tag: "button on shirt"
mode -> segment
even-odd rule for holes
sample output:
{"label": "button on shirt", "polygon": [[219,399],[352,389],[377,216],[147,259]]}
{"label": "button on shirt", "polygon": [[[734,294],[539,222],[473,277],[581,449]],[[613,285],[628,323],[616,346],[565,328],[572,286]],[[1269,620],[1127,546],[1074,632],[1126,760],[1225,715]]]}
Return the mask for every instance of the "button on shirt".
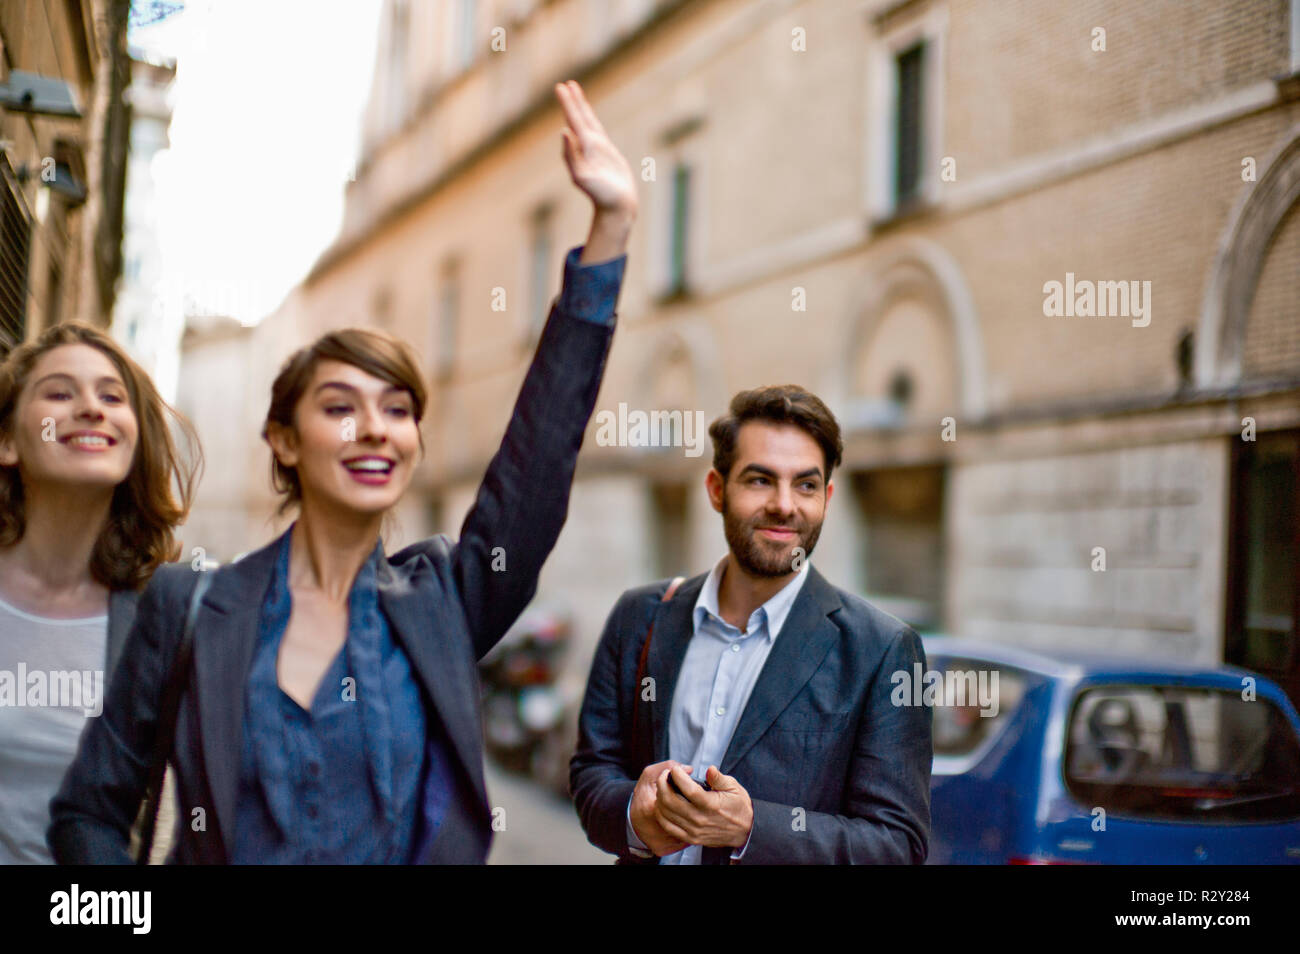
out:
{"label": "button on shirt", "polygon": [[[807,576],[809,563],[806,559],[794,579],[751,614],[743,632],[722,619],[718,604],[719,587],[727,560],[725,555],[715,566],[704,583],[693,610],[694,632],[685,654],[672,699],[669,726],[669,758],[692,767],[695,779],[703,779],[709,765],[720,766],[750,695],[774,643]],[[662,864],[700,864],[702,847],[694,845],[660,859]],[[628,819],[629,844],[644,851],[645,846],[635,834]],[[743,855],[743,848],[732,853],[734,859]]]}
{"label": "button on shirt", "polygon": [[258,640],[247,686],[233,862],[307,864],[406,863],[412,861],[425,785],[449,785],[444,777],[427,778],[427,721],[419,686],[403,651],[394,642],[378,602],[377,568],[385,553],[379,543],[360,570],[349,595],[346,642],[322,679],[308,711],[280,689],[277,674],[278,651],[292,608],[288,582],[290,530],[282,536],[272,580],[259,619]]}

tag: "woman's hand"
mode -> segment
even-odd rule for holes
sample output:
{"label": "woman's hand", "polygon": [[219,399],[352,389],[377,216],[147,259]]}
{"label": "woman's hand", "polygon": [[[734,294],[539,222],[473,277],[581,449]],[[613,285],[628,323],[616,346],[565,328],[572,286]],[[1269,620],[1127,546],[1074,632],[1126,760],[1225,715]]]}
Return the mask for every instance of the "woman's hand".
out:
{"label": "woman's hand", "polygon": [[555,85],[555,89],[568,125],[562,132],[564,158],[573,182],[592,200],[594,211],[591,233],[580,260],[582,265],[614,258],[625,253],[627,238],[638,209],[637,187],[630,166],[608,137],[576,80]]}
{"label": "woman's hand", "polygon": [[569,127],[562,130],[564,157],[574,183],[591,198],[597,212],[621,212],[635,214],[638,202],[635,181],[628,163],[610,140],[576,80],[555,85],[555,89]]}

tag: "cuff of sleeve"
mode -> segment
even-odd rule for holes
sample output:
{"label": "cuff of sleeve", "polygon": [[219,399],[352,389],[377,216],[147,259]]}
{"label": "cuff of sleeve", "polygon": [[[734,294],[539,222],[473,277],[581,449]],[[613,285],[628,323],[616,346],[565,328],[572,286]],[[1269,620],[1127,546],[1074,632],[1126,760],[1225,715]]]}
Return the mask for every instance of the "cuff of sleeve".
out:
{"label": "cuff of sleeve", "polygon": [[629,799],[627,810],[627,816],[626,829],[629,851],[638,857],[645,858],[650,858],[654,855],[636,834],[632,825],[630,817],[630,813],[631,799]]}
{"label": "cuff of sleeve", "polygon": [[740,860],[748,849],[753,833],[753,826],[751,823],[751,828],[746,840],[745,844],[738,849],[733,850],[730,856],[730,860],[734,862]]}
{"label": "cuff of sleeve", "polygon": [[577,264],[585,246],[571,248],[565,258],[563,283],[558,302],[559,309],[572,317],[599,324],[614,325],[615,310],[627,259],[625,254],[606,262],[584,265]]}

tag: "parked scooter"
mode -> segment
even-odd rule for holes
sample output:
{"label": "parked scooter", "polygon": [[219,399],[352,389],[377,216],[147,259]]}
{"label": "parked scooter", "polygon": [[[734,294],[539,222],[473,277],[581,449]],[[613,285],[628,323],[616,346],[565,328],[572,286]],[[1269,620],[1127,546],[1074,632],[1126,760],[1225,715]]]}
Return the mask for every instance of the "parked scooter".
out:
{"label": "parked scooter", "polygon": [[546,607],[526,611],[480,664],[486,748],[504,768],[529,775],[550,787],[556,787],[558,772],[567,778],[567,753],[572,751],[573,739],[567,738],[572,704],[558,686],[559,665],[570,641],[571,624],[567,615]]}

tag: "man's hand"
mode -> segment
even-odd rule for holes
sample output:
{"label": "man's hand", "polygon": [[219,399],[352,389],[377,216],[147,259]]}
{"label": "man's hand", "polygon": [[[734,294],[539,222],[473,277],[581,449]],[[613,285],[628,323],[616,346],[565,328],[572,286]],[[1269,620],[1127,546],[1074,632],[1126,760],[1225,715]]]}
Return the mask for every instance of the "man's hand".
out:
{"label": "man's hand", "polygon": [[638,209],[637,187],[630,166],[608,137],[577,82],[567,81],[554,87],[569,127],[562,130],[564,158],[573,182],[592,200],[594,211],[591,232],[580,260],[581,265],[609,260],[625,253],[629,233]]}
{"label": "man's hand", "polygon": [[[661,774],[657,786],[657,822],[667,836],[691,844],[707,846],[741,848],[748,840],[753,822],[753,808],[749,795],[736,779],[720,772],[716,766],[710,766],[705,778],[713,791],[707,791],[690,778],[688,770],[674,763],[669,772]],[[679,796],[668,784],[669,773],[683,794]]]}
{"label": "man's hand", "polygon": [[675,840],[664,831],[658,820],[656,813],[657,790],[660,779],[666,776],[669,769],[680,764],[669,760],[648,766],[643,771],[634,789],[630,809],[630,817],[633,829],[642,842],[657,856],[661,857],[681,850],[686,847],[686,843]]}

